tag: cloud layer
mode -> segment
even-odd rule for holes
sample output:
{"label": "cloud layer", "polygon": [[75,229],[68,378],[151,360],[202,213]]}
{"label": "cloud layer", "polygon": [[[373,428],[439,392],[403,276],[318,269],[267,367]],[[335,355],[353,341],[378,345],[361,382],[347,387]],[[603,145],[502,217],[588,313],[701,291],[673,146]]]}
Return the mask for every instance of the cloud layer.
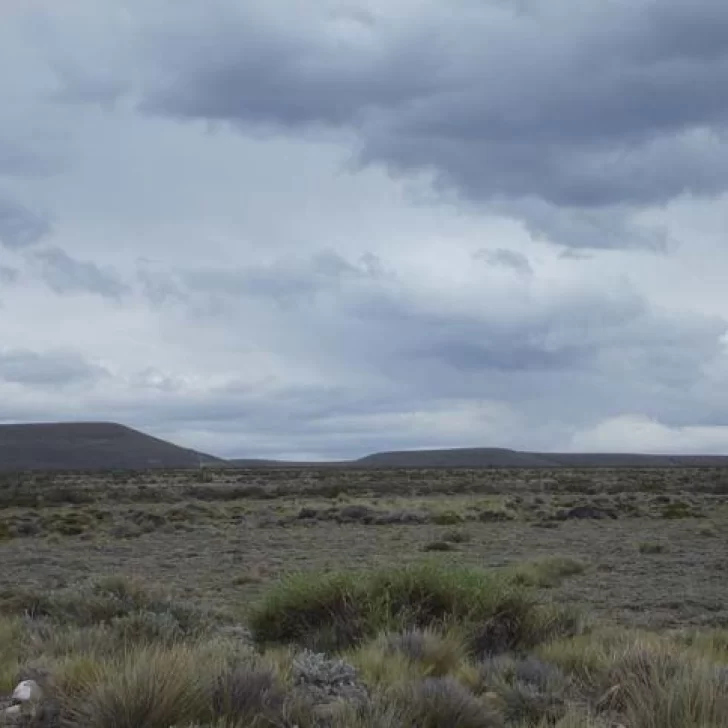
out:
{"label": "cloud layer", "polygon": [[218,0],[201,5],[83,0],[70,6],[13,0],[3,12],[0,77],[4,95],[0,135],[0,420],[116,419],[224,456],[347,457],[387,448],[490,445],[525,448],[728,452],[727,322],[725,226],[728,212],[728,6],[716,0],[598,2],[507,0],[442,4],[433,0],[328,0],[305,10],[292,0],[242,3]]}

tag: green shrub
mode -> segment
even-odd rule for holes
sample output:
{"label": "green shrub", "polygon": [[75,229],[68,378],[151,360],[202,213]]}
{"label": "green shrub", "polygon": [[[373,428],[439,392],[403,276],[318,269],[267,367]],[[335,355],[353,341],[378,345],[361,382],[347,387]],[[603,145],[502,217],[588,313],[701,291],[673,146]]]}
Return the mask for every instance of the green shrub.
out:
{"label": "green shrub", "polygon": [[450,510],[448,511],[443,511],[432,514],[432,523],[439,525],[456,525],[462,523],[463,517],[455,511]]}
{"label": "green shrub", "polygon": [[451,529],[442,534],[442,540],[447,542],[456,543],[465,543],[470,542],[471,538],[470,534],[462,530],[458,529]]}
{"label": "green shrub", "polygon": [[399,718],[401,722],[389,724],[416,728],[500,728],[504,723],[499,713],[457,681],[451,678],[428,678],[420,681],[413,682],[405,686],[395,700],[395,704],[399,709]]}
{"label": "green shrub", "polygon": [[676,502],[670,503],[664,506],[661,514],[664,519],[680,519],[694,517],[698,514],[693,512],[690,506],[686,503],[677,500]]}
{"label": "green shrub", "polygon": [[382,650],[386,653],[403,655],[408,661],[417,664],[421,668],[423,675],[433,677],[443,677],[455,671],[465,658],[467,651],[465,641],[458,634],[440,632],[426,628],[424,629],[411,629],[401,632],[384,634],[377,640]]}
{"label": "green shrub", "polygon": [[[320,574],[302,574],[287,578],[274,588],[251,610],[250,623],[255,640],[260,644],[292,643],[323,650],[341,650],[354,646],[384,630],[402,630],[460,624],[466,627],[472,638],[472,648],[479,653],[515,648],[543,639],[552,627],[561,635],[565,626],[556,618],[565,611],[538,605],[531,591],[519,586],[506,574],[426,562],[405,567],[364,572],[339,572]],[[574,623],[570,615],[566,622]]]}
{"label": "green shrub", "polygon": [[114,625],[121,633],[148,635],[168,633],[171,627],[183,635],[193,635],[205,630],[212,617],[201,610],[157,596],[136,582],[120,576],[113,576],[94,580],[55,591],[37,591],[21,589],[3,594],[0,600],[0,614],[28,615],[36,619],[42,618],[64,626],[88,627],[104,624]]}
{"label": "green shrub", "polygon": [[426,543],[422,548],[423,551],[428,552],[445,552],[456,551],[457,547],[452,543],[448,541],[442,540],[440,541],[434,541]]}
{"label": "green shrub", "polygon": [[649,542],[645,541],[639,543],[638,548],[640,553],[645,554],[657,554],[664,553],[667,549],[666,544],[659,542]]}
{"label": "green shrub", "polygon": [[720,727],[728,725],[728,684],[725,665],[717,665],[707,660],[692,660],[683,658],[670,647],[649,648],[638,644],[626,650],[611,668],[609,682],[621,687],[613,697],[613,704],[626,718],[627,725],[648,728],[690,728],[700,726]]}
{"label": "green shrub", "polygon": [[582,573],[586,569],[586,565],[579,559],[568,557],[553,556],[538,559],[513,567],[509,570],[515,582],[521,585],[542,588],[558,587],[565,578]]}
{"label": "green shrub", "polygon": [[66,697],[62,701],[64,725],[73,728],[165,728],[184,722],[188,723],[203,715],[207,706],[204,681],[200,677],[198,665],[192,652],[179,648],[175,650],[140,649],[94,668],[76,684],[65,686]]}

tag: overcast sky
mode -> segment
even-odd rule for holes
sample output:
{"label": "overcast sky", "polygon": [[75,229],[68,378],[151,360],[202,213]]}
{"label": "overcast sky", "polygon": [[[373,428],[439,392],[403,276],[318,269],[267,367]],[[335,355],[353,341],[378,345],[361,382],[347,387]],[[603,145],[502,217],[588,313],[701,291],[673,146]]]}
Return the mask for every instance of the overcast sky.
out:
{"label": "overcast sky", "polygon": [[721,0],[134,0],[0,0],[0,422],[109,419],[221,456],[344,458],[384,449],[462,446],[492,446],[561,451],[728,452],[728,3]]}

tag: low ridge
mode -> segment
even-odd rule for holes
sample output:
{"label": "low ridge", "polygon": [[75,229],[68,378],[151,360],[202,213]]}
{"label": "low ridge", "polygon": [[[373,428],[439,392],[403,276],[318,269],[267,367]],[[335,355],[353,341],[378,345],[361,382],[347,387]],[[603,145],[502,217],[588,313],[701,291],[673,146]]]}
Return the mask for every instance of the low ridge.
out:
{"label": "low ridge", "polygon": [[0,471],[8,472],[70,470],[105,470],[182,469],[200,466],[200,462],[214,464],[224,462],[211,456],[178,446],[119,424],[102,422],[12,424],[0,425]]}
{"label": "low ridge", "polygon": [[618,453],[550,453],[526,452],[503,448],[461,448],[379,452],[355,460],[320,462],[296,462],[253,458],[225,460],[179,446],[119,424],[104,422],[69,423],[15,424],[0,425],[0,472],[36,471],[186,469],[207,465],[252,469],[296,468],[405,469],[471,469],[494,468],[516,469],[663,468],[728,467],[728,456],[696,455],[661,455]]}
{"label": "low ridge", "polygon": [[228,464],[235,467],[256,468],[298,468],[303,467],[320,468],[387,469],[473,469],[494,468],[517,469],[556,469],[567,468],[578,469],[601,468],[661,468],[728,467],[728,456],[706,455],[663,455],[620,453],[543,453],[520,451],[502,448],[454,448],[440,449],[377,452],[355,460],[335,462],[300,462],[246,459],[229,460]]}

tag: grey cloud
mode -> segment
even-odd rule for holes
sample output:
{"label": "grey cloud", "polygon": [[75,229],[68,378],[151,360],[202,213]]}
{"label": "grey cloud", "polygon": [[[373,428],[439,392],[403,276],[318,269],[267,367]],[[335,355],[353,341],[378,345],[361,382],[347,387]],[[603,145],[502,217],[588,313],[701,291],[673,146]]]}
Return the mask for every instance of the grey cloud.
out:
{"label": "grey cloud", "polygon": [[311,256],[277,260],[266,265],[255,265],[233,270],[212,269],[191,271],[184,274],[184,280],[190,290],[215,295],[252,296],[272,299],[284,306],[307,300],[312,301],[318,293],[337,288],[347,282],[369,281],[384,277],[386,273],[380,260],[373,253],[365,254],[354,264],[334,251],[325,250]]}
{"label": "grey cloud", "polygon": [[53,351],[41,353],[27,350],[0,349],[0,380],[32,387],[38,386],[51,387],[92,382],[109,374],[104,368],[91,364],[79,354],[65,351]]}
{"label": "grey cloud", "polygon": [[8,266],[0,265],[0,283],[8,285],[15,283],[18,279],[19,275],[19,271],[16,269]]}
{"label": "grey cloud", "polygon": [[51,226],[48,219],[18,203],[0,197],[0,244],[10,249],[20,249],[36,244],[50,232]]}
{"label": "grey cloud", "polygon": [[[349,128],[358,133],[360,163],[383,163],[393,170],[431,172],[439,186],[456,189],[465,198],[482,204],[531,198],[559,207],[587,209],[660,204],[682,194],[711,195],[728,189],[728,155],[725,144],[728,118],[728,6],[716,0],[674,0],[609,4],[577,3],[572,0],[521,6],[460,2],[453,5],[422,4],[416,18],[374,13],[364,22],[314,12],[305,25],[296,24],[286,3],[276,11],[217,0],[202,14],[192,9],[164,21],[145,16],[146,6],[138,5],[139,36],[129,38],[128,48],[141,63],[136,93],[144,110],[181,117],[225,120],[241,126],[272,126],[293,130],[315,125]],[[592,245],[589,241],[567,234],[566,244]],[[632,244],[620,237],[611,244]]]}
{"label": "grey cloud", "polygon": [[662,253],[667,251],[673,243],[666,229],[634,222],[624,215],[624,210],[608,207],[586,209],[582,208],[562,208],[531,198],[495,204],[493,208],[505,216],[521,220],[534,239],[550,240],[573,249],[615,249],[627,247],[639,248]]}
{"label": "grey cloud", "polygon": [[526,275],[531,274],[532,270],[528,257],[519,252],[502,248],[484,248],[477,251],[474,255],[476,260],[481,260],[492,266],[509,268]]}
{"label": "grey cloud", "polygon": [[96,294],[105,298],[118,299],[129,291],[129,287],[125,284],[113,270],[101,267],[90,261],[83,261],[75,259],[59,248],[49,248],[35,252],[33,257],[40,265],[40,271],[43,279],[50,288],[59,294],[86,293]]}
{"label": "grey cloud", "polygon": [[161,270],[145,258],[137,262],[136,281],[144,298],[156,307],[168,303],[185,303],[189,302],[189,296],[178,276],[168,270]]}
{"label": "grey cloud", "polygon": [[590,353],[589,350],[575,345],[561,347],[555,351],[550,351],[537,344],[518,343],[508,346],[503,346],[501,341],[496,345],[487,343],[487,336],[484,344],[461,341],[445,342],[431,348],[428,353],[439,358],[455,370],[462,371],[504,371],[509,372],[557,370],[566,371],[575,366],[579,366]]}
{"label": "grey cloud", "polygon": [[[599,407],[610,406],[609,401],[625,403],[628,382],[633,400],[643,397],[652,407],[695,386],[705,379],[705,367],[723,356],[722,338],[728,330],[724,319],[695,315],[679,315],[658,311],[636,293],[625,290],[612,293],[578,291],[570,295],[530,300],[532,304],[519,312],[500,307],[459,314],[427,311],[391,296],[385,306],[381,297],[374,298],[372,307],[360,306],[356,311],[365,326],[353,329],[346,344],[356,350],[377,352],[378,368],[400,378],[405,370],[407,383],[431,394],[438,391],[444,396],[465,396],[470,392],[514,402],[531,396],[542,400],[546,376],[559,379],[553,396],[564,401],[574,399],[575,409],[588,409],[597,397]],[[576,374],[584,384],[584,390],[575,400]],[[602,400],[600,390],[609,390]]]}

